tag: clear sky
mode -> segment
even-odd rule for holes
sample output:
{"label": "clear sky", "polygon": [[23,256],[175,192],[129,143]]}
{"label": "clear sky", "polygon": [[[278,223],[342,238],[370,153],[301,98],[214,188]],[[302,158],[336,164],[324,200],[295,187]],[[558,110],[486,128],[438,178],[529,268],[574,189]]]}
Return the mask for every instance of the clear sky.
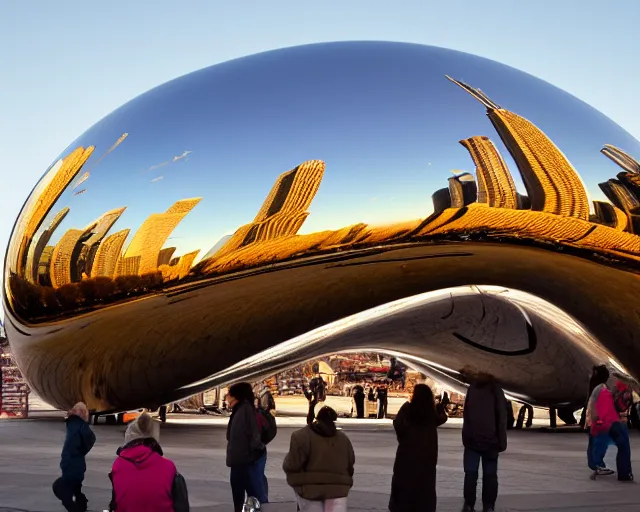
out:
{"label": "clear sky", "polygon": [[493,59],[535,75],[571,93],[607,115],[640,140],[640,103],[636,97],[640,71],[636,64],[640,53],[640,2],[626,1],[606,13],[598,0],[516,2],[487,0],[482,3],[418,1],[325,1],[312,6],[300,1],[256,2],[252,4],[208,1],[136,3],[113,0],[107,3],[65,2],[26,2],[5,0],[0,7],[0,106],[0,139],[3,151],[1,172],[3,197],[0,203],[0,245],[4,251],[15,217],[33,185],[60,152],[93,123],[133,97],[161,83],[194,70],[237,57],[276,48],[323,41],[372,39],[421,43],[451,48]]}

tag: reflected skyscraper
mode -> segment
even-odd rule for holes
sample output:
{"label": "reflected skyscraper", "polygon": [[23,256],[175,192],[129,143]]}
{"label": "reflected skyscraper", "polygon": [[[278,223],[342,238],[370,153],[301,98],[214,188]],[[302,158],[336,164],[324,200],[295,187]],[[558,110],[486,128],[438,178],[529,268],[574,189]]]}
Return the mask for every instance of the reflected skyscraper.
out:
{"label": "reflected skyscraper", "polygon": [[451,196],[449,188],[444,188],[438,190],[432,194],[432,198],[434,210],[434,214],[438,214],[446,209],[451,207]]}
{"label": "reflected skyscraper", "polygon": [[606,143],[600,151],[606,156],[629,173],[634,174],[640,174],[640,162],[623,150],[615,146]]}
{"label": "reflected skyscraper", "polygon": [[50,267],[50,271],[52,286],[56,288],[72,282],[72,267],[75,249],[80,243],[87,230],[75,229],[69,229],[64,234],[54,248],[51,259]]}
{"label": "reflected skyscraper", "polygon": [[129,257],[119,258],[116,271],[116,276],[132,276],[141,274],[140,267],[142,256],[133,256]]}
{"label": "reflected skyscraper", "polygon": [[295,168],[280,175],[277,179],[253,222],[238,229],[223,248],[218,252],[217,257],[252,243],[265,241],[296,234],[309,214],[307,211],[318,190],[324,174],[325,162],[318,160],[311,160],[303,163]]}
{"label": "reflected skyscraper", "polygon": [[[138,230],[134,236],[124,255],[124,260],[131,262],[130,258],[140,257],[137,273],[142,274],[154,272],[158,269],[158,258],[163,245],[176,227],[187,214],[200,202],[202,198],[193,198],[177,201],[164,213],[150,215]],[[134,263],[123,263],[123,267],[131,275]],[[122,274],[118,270],[118,275]]]}
{"label": "reflected skyscraper", "polygon": [[449,191],[452,208],[461,208],[477,201],[477,186],[473,176],[469,173],[463,173],[450,178],[449,179]]}
{"label": "reflected skyscraper", "polygon": [[488,137],[482,136],[476,136],[459,141],[468,150],[476,166],[476,173],[478,185],[478,201],[492,207],[509,208],[517,208],[518,204],[516,189],[513,179],[507,166],[498,150]]}
{"label": "reflected skyscraper", "polygon": [[516,163],[523,178],[531,203],[531,209],[559,215],[575,217],[585,220],[589,220],[589,203],[585,188],[577,172],[557,146],[535,125],[526,119],[501,107],[492,101],[481,91],[447,76],[447,78],[469,93],[486,107],[488,116]]}
{"label": "reflected skyscraper", "polygon": [[42,232],[35,245],[31,243],[27,258],[26,273],[25,277],[33,283],[38,283],[39,265],[41,256],[51,237],[62,221],[70,211],[69,207],[65,207],[56,215],[48,227]]}
{"label": "reflected skyscraper", "polygon": [[121,256],[124,243],[130,231],[129,229],[125,229],[108,236],[100,243],[96,252],[90,272],[91,277],[106,277],[113,278],[116,272]]}
{"label": "reflected skyscraper", "polygon": [[232,235],[225,235],[208,251],[202,259],[205,260],[212,257],[225,246],[227,242],[231,239]]}
{"label": "reflected skyscraper", "polygon": [[594,201],[595,215],[599,223],[621,230],[626,230],[628,223],[628,219],[626,214],[621,210],[615,206],[609,203],[601,201]]}
{"label": "reflected skyscraper", "polygon": [[67,156],[54,164],[45,176],[38,184],[32,193],[17,223],[15,232],[23,234],[17,246],[18,253],[16,258],[9,257],[9,261],[17,261],[16,273],[23,276],[27,262],[27,257],[33,237],[57,200],[90,157],[94,150],[94,145],[87,148],[78,147]]}
{"label": "reflected skyscraper", "polygon": [[105,236],[126,209],[126,206],[108,211],[104,214],[96,221],[95,226],[91,228],[89,237],[82,241],[82,247],[76,264],[77,268],[74,275],[72,275],[73,280],[81,280],[83,272],[87,276],[91,276],[91,268],[100,243]]}
{"label": "reflected skyscraper", "polygon": [[172,279],[183,279],[189,272],[195,259],[200,251],[198,250],[185,254],[178,258],[173,258],[178,260],[177,261],[173,261],[171,266],[165,265],[160,269],[163,274],[163,278],[167,280]]}
{"label": "reflected skyscraper", "polygon": [[169,265],[171,261],[174,251],[175,253],[176,247],[169,247],[171,248],[166,248],[161,250],[158,257],[158,261],[157,266],[159,267],[162,265]]}

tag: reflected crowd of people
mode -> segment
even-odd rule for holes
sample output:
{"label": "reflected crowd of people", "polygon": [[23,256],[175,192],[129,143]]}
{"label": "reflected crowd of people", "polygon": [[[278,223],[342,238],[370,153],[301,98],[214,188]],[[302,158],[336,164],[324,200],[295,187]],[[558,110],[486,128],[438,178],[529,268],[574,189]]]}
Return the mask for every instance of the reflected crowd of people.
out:
{"label": "reflected crowd of people", "polygon": [[[346,512],[355,470],[356,454],[348,435],[336,426],[338,415],[332,407],[322,406],[305,427],[293,433],[282,466],[288,484],[295,494],[299,512]],[[437,397],[427,384],[415,384],[409,401],[402,405],[393,422],[398,444],[393,469],[389,507],[390,512],[434,512],[437,506],[438,427],[448,421],[449,396],[446,392]],[[498,471],[500,454],[507,450],[507,431],[514,421],[504,393],[492,375],[469,368],[459,371],[469,385],[464,401],[462,434],[464,483],[462,512],[494,512],[498,494]],[[129,424],[109,475],[112,486],[112,496],[108,511],[129,512],[185,512],[189,510],[187,483],[173,461],[164,456],[159,440],[160,423],[144,412]],[[240,382],[229,387],[226,399],[231,412],[226,433],[226,458],[234,512],[269,510],[269,488],[265,470],[269,443],[276,437],[275,401],[267,385],[255,390],[250,383]],[[595,366],[590,381],[590,395],[585,408],[585,426],[588,434],[587,464],[593,472],[591,478],[616,474],[620,482],[633,482],[629,437],[625,417],[633,403],[633,390],[623,379],[603,366]],[[68,414],[60,467],[63,474],[53,483],[53,491],[67,511],[87,512],[88,500],[82,491],[86,465],[85,458],[97,441],[89,425],[89,413],[85,404],[79,402]],[[316,374],[304,390],[311,404],[322,398],[322,378]],[[617,447],[616,470],[608,469],[603,458],[610,444]],[[375,396],[373,389],[356,386],[356,406]],[[476,509],[478,477],[482,466],[481,509]],[[380,412],[384,414],[384,390],[376,390]]]}

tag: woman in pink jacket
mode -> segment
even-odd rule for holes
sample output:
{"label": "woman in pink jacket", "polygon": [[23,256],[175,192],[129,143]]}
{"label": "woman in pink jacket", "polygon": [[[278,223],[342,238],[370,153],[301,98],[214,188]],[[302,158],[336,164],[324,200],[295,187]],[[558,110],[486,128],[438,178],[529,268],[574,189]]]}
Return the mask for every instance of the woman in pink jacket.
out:
{"label": "woman in pink jacket", "polygon": [[178,472],[174,463],[163,456],[163,451],[157,441],[158,424],[147,414],[143,413],[129,425],[126,431],[124,445],[116,451],[118,456],[113,465],[112,471],[109,476],[113,487],[110,510],[120,512],[189,512],[189,505],[186,485],[183,478]]}

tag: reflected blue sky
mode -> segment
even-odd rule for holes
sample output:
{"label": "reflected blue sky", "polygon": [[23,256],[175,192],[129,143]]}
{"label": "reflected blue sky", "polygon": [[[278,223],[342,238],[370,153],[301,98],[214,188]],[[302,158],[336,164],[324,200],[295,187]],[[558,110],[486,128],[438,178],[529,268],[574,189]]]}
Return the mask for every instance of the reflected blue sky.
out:
{"label": "reflected blue sky", "polygon": [[476,135],[487,135],[496,143],[506,159],[520,192],[525,193],[518,171],[485,114],[483,106],[444,77],[445,73],[481,89],[494,101],[534,122],[558,145],[581,175],[593,199],[605,199],[596,186],[621,170],[598,152],[608,142],[640,157],[640,143],[606,117],[574,97],[534,77],[495,62],[459,52],[432,47],[394,43],[355,42],[305,46],[264,53],[223,63],[168,82],[142,95],[107,116],[70,145],[61,156],[78,145],[96,145],[96,150],[79,176],[96,162],[125,131],[130,136],[92,170],[79,196],[70,189],[63,194],[48,218],[66,205],[72,209],[49,242],[54,244],[67,229],[82,227],[112,208],[128,206],[111,232],[130,227],[133,233],[149,214],[164,211],[176,200],[195,196],[205,198],[180,224],[165,246],[177,246],[176,256],[200,248],[202,257],[219,238],[253,219],[278,175],[308,159],[320,159],[326,162],[325,176],[301,233],[338,228],[360,222],[379,224],[426,217],[432,211],[431,194],[446,185],[452,169],[474,171],[473,161],[458,140]]}

